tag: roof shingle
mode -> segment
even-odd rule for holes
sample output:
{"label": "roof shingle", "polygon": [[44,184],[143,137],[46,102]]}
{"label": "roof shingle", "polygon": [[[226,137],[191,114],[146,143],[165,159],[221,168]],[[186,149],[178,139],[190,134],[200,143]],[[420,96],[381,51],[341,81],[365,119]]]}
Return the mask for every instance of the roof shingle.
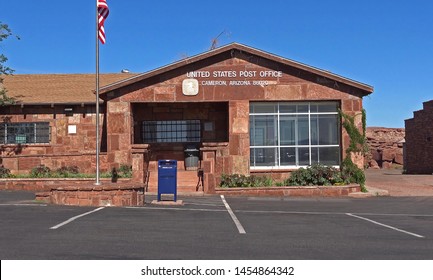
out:
{"label": "roof shingle", "polygon": [[[15,98],[17,104],[43,104],[92,103],[96,102],[94,93],[96,86],[96,78],[95,74],[18,74],[14,75],[3,76],[3,86],[7,89],[7,96]],[[105,86],[110,84],[136,75],[131,73],[116,73],[114,74],[100,74],[100,87]]]}

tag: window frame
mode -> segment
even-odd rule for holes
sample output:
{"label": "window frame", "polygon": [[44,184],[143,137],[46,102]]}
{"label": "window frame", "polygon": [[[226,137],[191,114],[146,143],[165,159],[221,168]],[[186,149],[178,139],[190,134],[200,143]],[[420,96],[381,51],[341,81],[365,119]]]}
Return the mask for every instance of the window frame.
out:
{"label": "window frame", "polygon": [[[142,143],[164,144],[167,143],[196,143],[201,142],[202,137],[201,132],[202,132],[200,120],[172,120],[150,121],[144,120],[141,124],[141,139]],[[150,128],[154,125],[154,131],[147,132],[147,128]]]}
{"label": "window frame", "polygon": [[[320,159],[321,152],[338,153],[338,157],[337,164],[331,164],[330,166],[338,167],[341,163],[341,124],[339,120],[338,111],[340,107],[339,101],[328,101],[294,102],[250,102],[250,138],[255,138],[255,116],[273,116],[276,124],[276,145],[255,145],[255,139],[250,139],[250,170],[257,170],[284,169],[297,169],[302,167],[306,167],[317,162],[321,164]],[[320,143],[319,128],[319,122],[320,116],[334,116],[337,126],[333,133],[335,134],[336,144],[325,145]],[[293,141],[294,145],[281,145],[282,129],[281,124],[284,119],[289,120],[294,120],[295,139],[287,141]],[[255,154],[259,149],[263,149],[263,154],[265,154],[264,149],[274,149],[274,165],[257,165],[258,162]],[[308,144],[300,144],[299,118],[305,120],[305,116],[308,123]],[[285,150],[294,149],[295,153],[295,164],[284,165],[281,153],[283,149]],[[303,149],[308,149],[308,164],[300,164],[301,158],[299,152]],[[316,122],[317,144],[312,144],[312,120]],[[262,110],[257,111],[257,105],[263,105],[263,108],[274,108],[272,112],[265,112]],[[295,106],[295,111],[290,111],[291,106]],[[281,112],[284,105],[287,112]],[[329,148],[338,148],[334,152]],[[319,108],[325,109],[321,112]],[[313,157],[313,152],[317,161]]]}
{"label": "window frame", "polygon": [[[49,122],[5,122],[1,123],[0,130],[0,144],[5,145],[26,145],[51,144],[51,127]],[[30,129],[32,132],[25,131]],[[30,139],[33,141],[28,141]],[[15,133],[18,131],[19,133]],[[13,141],[10,140],[13,139]]]}

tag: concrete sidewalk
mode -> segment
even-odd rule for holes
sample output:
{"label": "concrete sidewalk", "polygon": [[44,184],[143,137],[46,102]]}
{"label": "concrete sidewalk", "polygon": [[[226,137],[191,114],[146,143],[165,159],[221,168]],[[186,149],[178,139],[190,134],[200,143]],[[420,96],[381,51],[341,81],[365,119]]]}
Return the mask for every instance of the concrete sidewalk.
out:
{"label": "concrete sidewalk", "polygon": [[368,169],[365,171],[366,177],[366,187],[368,191],[367,193],[355,193],[350,195],[354,197],[391,196],[433,196],[433,175],[410,175],[402,174],[402,170],[394,169],[383,169],[379,170],[373,169]]}

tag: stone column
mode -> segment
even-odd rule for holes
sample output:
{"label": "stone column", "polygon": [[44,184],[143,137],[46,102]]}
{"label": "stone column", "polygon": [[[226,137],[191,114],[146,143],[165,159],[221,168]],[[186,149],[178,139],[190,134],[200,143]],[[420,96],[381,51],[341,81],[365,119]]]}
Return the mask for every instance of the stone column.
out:
{"label": "stone column", "polygon": [[[362,135],[362,99],[358,98],[356,99],[352,99],[342,100],[342,112],[350,116],[355,116],[355,125]],[[348,134],[344,128],[342,128],[342,147],[343,159],[346,155],[346,151],[350,144],[350,138]],[[357,166],[362,169],[364,169],[364,156],[360,153],[353,153],[352,151],[351,156],[352,162]]]}
{"label": "stone column", "polygon": [[130,148],[131,144],[131,129],[130,106],[129,102],[120,102],[113,100],[108,102],[107,107],[107,129],[108,159],[110,167],[117,167],[123,164],[131,165],[131,152]]}
{"label": "stone column", "polygon": [[147,144],[134,144],[136,145],[132,145],[132,150],[131,148],[132,156],[132,168],[133,176],[132,178],[134,182],[141,183],[145,184],[147,180],[148,169],[148,165],[147,158],[149,150],[148,149],[149,145]]}
{"label": "stone column", "polygon": [[239,101],[230,101],[229,106],[229,154],[232,160],[232,165],[230,169],[232,174],[238,174],[249,175],[250,167],[250,150],[249,127],[249,101],[245,100]]}

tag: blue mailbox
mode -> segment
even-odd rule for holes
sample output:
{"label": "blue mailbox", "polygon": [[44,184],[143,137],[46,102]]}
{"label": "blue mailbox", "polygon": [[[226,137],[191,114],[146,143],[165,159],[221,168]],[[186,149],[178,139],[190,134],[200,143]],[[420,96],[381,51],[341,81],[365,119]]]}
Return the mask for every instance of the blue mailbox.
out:
{"label": "blue mailbox", "polygon": [[158,201],[161,201],[161,194],[174,194],[174,201],[178,200],[177,199],[177,160],[159,160],[158,163]]}

